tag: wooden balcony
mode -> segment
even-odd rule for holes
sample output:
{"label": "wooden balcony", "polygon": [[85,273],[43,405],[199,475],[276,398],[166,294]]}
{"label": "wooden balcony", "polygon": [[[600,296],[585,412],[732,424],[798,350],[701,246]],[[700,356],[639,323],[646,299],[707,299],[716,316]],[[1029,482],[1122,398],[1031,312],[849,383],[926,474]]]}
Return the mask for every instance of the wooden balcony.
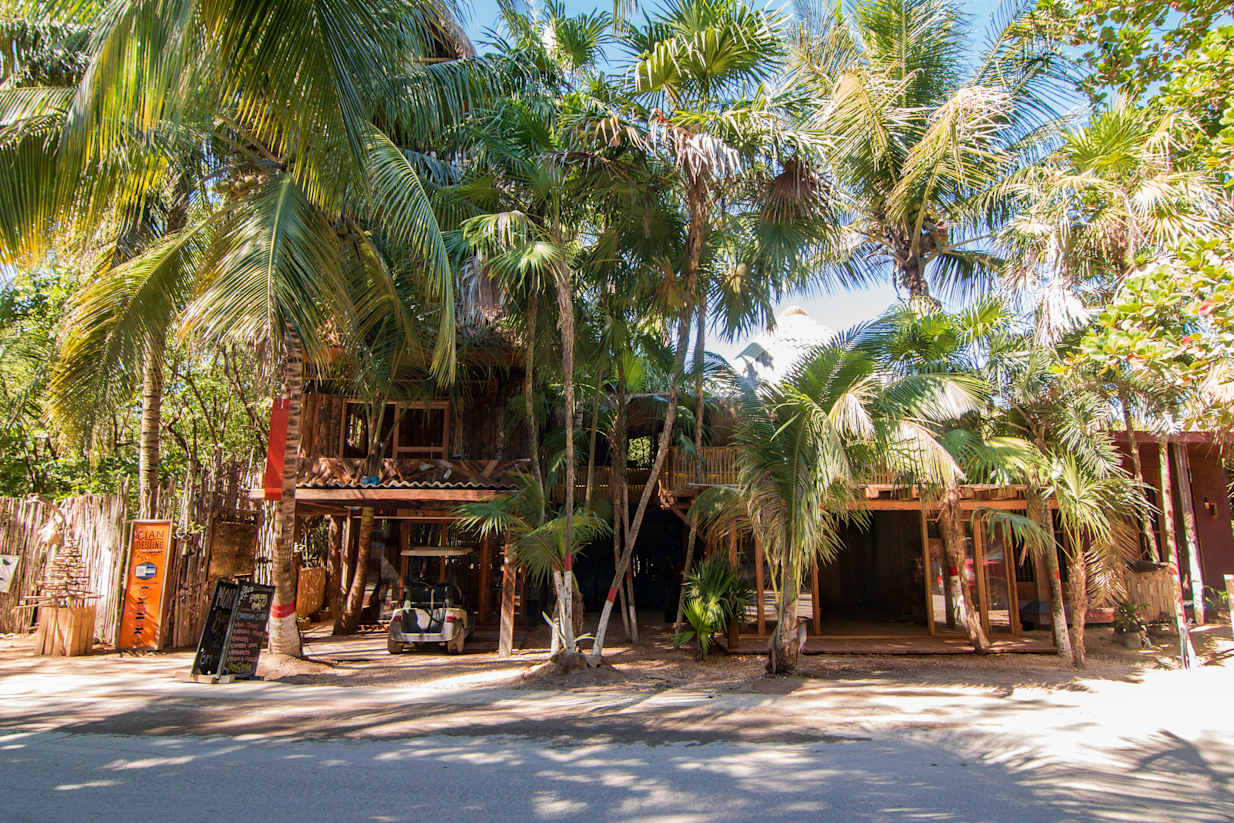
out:
{"label": "wooden balcony", "polygon": [[[671,449],[667,461],[659,480],[661,494],[676,497],[694,497],[708,486],[733,485],[737,484],[736,449],[730,446],[712,446],[702,448],[699,456],[686,453],[678,448]],[[697,457],[701,457],[701,466]]]}

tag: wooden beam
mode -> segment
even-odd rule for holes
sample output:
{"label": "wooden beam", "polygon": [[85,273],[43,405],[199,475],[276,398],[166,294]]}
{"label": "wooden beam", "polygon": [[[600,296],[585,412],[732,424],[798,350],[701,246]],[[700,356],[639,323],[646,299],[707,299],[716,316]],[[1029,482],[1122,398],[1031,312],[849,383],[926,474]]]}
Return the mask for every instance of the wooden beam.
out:
{"label": "wooden beam", "polygon": [[934,635],[936,631],[933,610],[933,594],[932,587],[933,573],[929,548],[928,528],[927,515],[924,500],[920,506],[921,530],[921,542],[923,562],[926,615],[927,625],[930,635]]}
{"label": "wooden beam", "polygon": [[464,502],[469,502],[490,500],[503,493],[497,490],[481,489],[434,489],[365,488],[329,489],[301,488],[296,490],[296,501],[340,502],[351,501],[372,503],[379,502],[407,502],[421,500],[434,500]]}
{"label": "wooden beam", "polygon": [[756,618],[758,636],[762,637],[766,636],[765,615],[765,587],[763,557],[761,542],[755,532],[754,537],[755,571],[757,611]]}
{"label": "wooden beam", "polygon": [[817,636],[821,636],[821,608],[819,600],[819,585],[818,560],[815,556],[811,571],[812,616],[812,625],[813,633]]}
{"label": "wooden beam", "polygon": [[502,582],[498,656],[503,658],[512,656],[516,588],[517,582],[516,568],[511,554],[512,548],[508,536],[503,553]]}
{"label": "wooden beam", "polygon": [[489,615],[490,604],[491,546],[491,535],[486,533],[481,540],[479,579],[478,608],[477,623],[487,623]]}
{"label": "wooden beam", "polygon": [[[979,612],[983,629],[988,639],[990,635],[989,614],[989,595],[985,564],[984,541],[979,520],[970,517],[969,525],[972,536],[974,564],[977,580],[979,603]],[[967,582],[962,576],[962,580],[966,586]]]}
{"label": "wooden beam", "polygon": [[[917,499],[900,499],[881,498],[873,500],[855,501],[849,504],[849,509],[916,511],[921,510],[925,505],[924,501]],[[965,510],[972,510],[984,508],[999,510],[1023,510],[1027,508],[1027,502],[1022,499],[982,499],[970,498],[960,500],[960,507]]]}
{"label": "wooden beam", "polygon": [[[735,572],[738,568],[737,535],[736,521],[730,521],[728,533],[729,543],[729,562]],[[734,619],[729,627],[729,649],[731,650],[735,648],[740,630],[740,619]]]}

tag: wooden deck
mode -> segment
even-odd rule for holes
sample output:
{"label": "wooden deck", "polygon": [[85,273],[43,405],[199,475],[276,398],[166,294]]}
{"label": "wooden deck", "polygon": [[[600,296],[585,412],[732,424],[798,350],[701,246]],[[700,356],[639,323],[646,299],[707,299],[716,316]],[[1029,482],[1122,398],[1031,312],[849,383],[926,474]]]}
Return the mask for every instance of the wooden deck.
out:
{"label": "wooden deck", "polygon": [[[804,654],[872,654],[905,655],[968,654],[975,653],[964,636],[895,635],[845,635],[809,637],[803,650]],[[1054,646],[1047,633],[1042,636],[1027,636],[1016,638],[1000,638],[992,641],[991,653],[1054,653]],[[752,634],[740,636],[733,653],[760,654],[766,652],[768,638]]]}

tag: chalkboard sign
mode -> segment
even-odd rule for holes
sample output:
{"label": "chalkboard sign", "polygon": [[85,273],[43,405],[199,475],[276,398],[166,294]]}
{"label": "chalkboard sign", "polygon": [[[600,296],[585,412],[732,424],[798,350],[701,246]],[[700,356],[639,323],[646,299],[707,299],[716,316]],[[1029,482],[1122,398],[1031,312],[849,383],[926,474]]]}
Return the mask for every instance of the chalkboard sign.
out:
{"label": "chalkboard sign", "polygon": [[258,661],[265,639],[267,621],[274,591],[273,587],[247,582],[237,583],[218,581],[194,659],[193,674],[221,676],[229,675],[239,680],[255,676]]}
{"label": "chalkboard sign", "polygon": [[266,629],[274,592],[274,587],[247,582],[240,583],[232,615],[229,633],[222,657],[220,674],[233,676],[237,678],[250,678],[255,676],[259,657],[266,638]]}
{"label": "chalkboard sign", "polygon": [[219,580],[216,586],[202,631],[193,665],[192,673],[212,675],[219,673],[221,659],[239,587],[236,583]]}

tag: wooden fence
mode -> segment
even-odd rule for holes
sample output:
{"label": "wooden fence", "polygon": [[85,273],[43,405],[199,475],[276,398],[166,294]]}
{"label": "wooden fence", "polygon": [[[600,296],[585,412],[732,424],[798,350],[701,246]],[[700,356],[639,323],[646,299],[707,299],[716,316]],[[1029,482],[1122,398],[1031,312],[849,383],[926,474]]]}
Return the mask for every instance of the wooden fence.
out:
{"label": "wooden fence", "polygon": [[1149,572],[1136,572],[1128,570],[1124,578],[1125,598],[1127,602],[1143,605],[1142,614],[1149,621],[1165,620],[1172,619],[1174,614],[1174,598],[1171,577],[1167,568]]}
{"label": "wooden fence", "polygon": [[[122,494],[75,496],[59,502],[60,509],[66,514],[88,572],[91,590],[99,596],[96,609],[96,636],[104,643],[114,643],[119,603],[118,599],[125,532],[125,509]],[[26,631],[34,624],[34,609],[21,608],[23,598],[35,594],[51,551],[38,537],[39,532],[52,516],[47,504],[30,499],[0,498],[0,554],[18,556],[18,565],[8,593],[0,593],[0,632],[6,633]]]}

